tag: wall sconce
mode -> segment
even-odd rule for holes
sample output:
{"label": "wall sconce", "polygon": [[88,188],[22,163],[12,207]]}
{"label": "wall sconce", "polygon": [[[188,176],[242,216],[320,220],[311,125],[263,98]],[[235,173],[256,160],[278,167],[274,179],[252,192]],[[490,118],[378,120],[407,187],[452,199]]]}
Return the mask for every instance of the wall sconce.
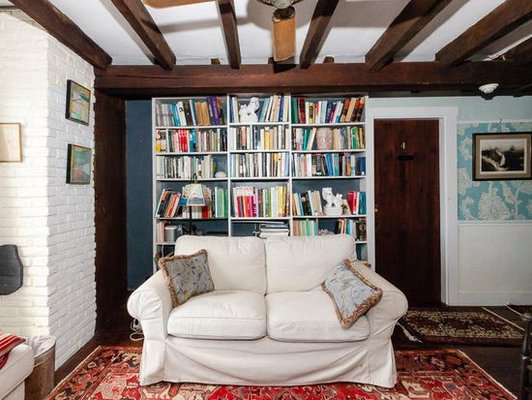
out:
{"label": "wall sconce", "polygon": [[480,91],[484,94],[490,94],[494,92],[499,86],[499,84],[497,83],[486,83],[488,84],[481,85],[479,88]]}

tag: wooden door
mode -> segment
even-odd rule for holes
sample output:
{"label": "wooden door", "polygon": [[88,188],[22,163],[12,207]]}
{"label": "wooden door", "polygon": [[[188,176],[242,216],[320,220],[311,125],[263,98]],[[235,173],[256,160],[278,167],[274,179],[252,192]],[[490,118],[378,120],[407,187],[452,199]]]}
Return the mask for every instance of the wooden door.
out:
{"label": "wooden door", "polygon": [[403,291],[411,304],[430,304],[439,303],[441,298],[440,245],[440,224],[439,167],[439,124],[437,120],[376,120],[374,126],[375,172],[375,229],[376,271]]}

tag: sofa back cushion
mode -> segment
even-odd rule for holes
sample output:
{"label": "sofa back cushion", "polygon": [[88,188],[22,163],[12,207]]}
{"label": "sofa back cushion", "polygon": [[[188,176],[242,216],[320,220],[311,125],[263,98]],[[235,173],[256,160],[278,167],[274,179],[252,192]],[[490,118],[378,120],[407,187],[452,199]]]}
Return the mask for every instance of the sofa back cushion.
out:
{"label": "sofa back cushion", "polygon": [[268,293],[288,291],[305,291],[319,287],[333,269],[344,260],[356,258],[355,242],[352,236],[344,235],[326,235],[311,237],[271,237],[266,240],[266,262],[268,286]]}
{"label": "sofa back cushion", "polygon": [[207,251],[210,271],[216,290],[246,290],[255,292],[265,295],[266,289],[265,254],[263,241],[255,237],[229,237],[207,236],[182,236],[176,241],[175,250],[175,255],[183,255],[192,254],[202,249]]}

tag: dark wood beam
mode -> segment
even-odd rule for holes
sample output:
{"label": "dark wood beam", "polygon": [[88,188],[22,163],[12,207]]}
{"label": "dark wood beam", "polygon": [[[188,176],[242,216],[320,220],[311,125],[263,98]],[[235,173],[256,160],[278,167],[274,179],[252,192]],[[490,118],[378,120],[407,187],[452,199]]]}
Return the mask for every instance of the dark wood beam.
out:
{"label": "dark wood beam", "polygon": [[176,57],[153,19],[142,2],[141,0],[111,0],[117,9],[127,21],[142,41],[153,55],[157,63],[165,69],[171,70],[176,62]]}
{"label": "dark wood beam", "polygon": [[104,69],[111,64],[112,58],[63,13],[47,0],[10,0],[14,5],[27,14],[53,36],[62,43],[95,67]]}
{"label": "dark wood beam", "polygon": [[293,65],[242,65],[238,71],[227,66],[177,66],[171,71],[164,71],[155,66],[113,66],[104,71],[97,72],[95,88],[110,94],[129,96],[151,96],[197,94],[221,94],[231,92],[240,92],[245,93],[256,92],[271,93],[276,92],[307,93],[376,91],[406,91],[477,90],[480,84],[488,82],[499,82],[502,88],[514,88],[530,81],[530,70],[525,66],[518,66],[511,62],[499,61],[472,62],[455,69],[449,70],[437,62],[401,63],[394,63],[377,72],[371,72],[366,64],[313,64],[309,69],[301,69]]}
{"label": "dark wood beam", "polygon": [[371,49],[366,55],[366,62],[371,71],[375,71],[380,69],[392,62],[396,53],[400,50],[436,16],[453,0],[411,0],[405,7]]}
{"label": "dark wood beam", "polygon": [[532,38],[529,38],[515,47],[511,49],[503,55],[505,59],[511,60],[518,64],[524,65],[527,64],[532,64]]}
{"label": "dark wood beam", "polygon": [[338,0],[318,0],[310,24],[306,38],[300,56],[300,64],[301,68],[309,68],[316,58],[322,45],[330,21],[338,3]]}
{"label": "dark wood beam", "polygon": [[218,0],[218,7],[220,12],[220,16],[226,44],[229,64],[232,68],[237,69],[240,67],[241,61],[241,57],[235,10],[233,0]]}
{"label": "dark wood beam", "polygon": [[507,34],[532,18],[532,1],[528,0],[507,0],[481,20],[467,30],[456,39],[447,45],[436,54],[436,59],[446,66],[455,66],[465,61],[470,57],[494,41]]}

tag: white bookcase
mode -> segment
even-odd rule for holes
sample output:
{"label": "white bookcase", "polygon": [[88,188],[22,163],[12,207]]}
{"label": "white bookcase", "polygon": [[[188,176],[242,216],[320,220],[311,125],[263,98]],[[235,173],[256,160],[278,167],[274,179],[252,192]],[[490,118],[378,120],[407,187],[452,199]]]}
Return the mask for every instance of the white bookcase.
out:
{"label": "white bookcase", "polygon": [[[154,98],[152,102],[153,213],[154,217],[153,232],[154,253],[166,254],[173,250],[173,241],[164,241],[164,226],[194,226],[200,233],[240,236],[253,235],[262,223],[286,222],[292,235],[312,232],[307,227],[313,225],[314,231],[327,229],[334,233],[339,226],[349,227],[357,235],[357,251],[360,258],[367,259],[369,235],[365,234],[366,216],[365,212],[338,216],[316,215],[296,215],[302,208],[294,205],[293,195],[316,196],[308,193],[327,187],[347,198],[349,192],[366,192],[368,188],[365,164],[365,145],[364,96],[359,94],[351,95],[282,95],[247,94],[242,95]],[[195,172],[200,182],[209,188],[214,200],[211,215],[197,210],[191,219],[188,209],[171,216],[157,216],[162,190],[181,192],[184,185],[190,183]],[[233,111],[248,103],[252,97],[260,98],[259,122],[242,122]],[[341,102],[345,120],[351,102],[357,99],[363,99],[358,121],[324,122],[333,118],[336,105]],[[331,128],[335,139],[333,150],[321,150],[316,148],[318,128]],[[307,138],[306,147],[296,144],[296,137]],[[308,146],[310,135],[314,135],[313,146]],[[213,114],[215,106],[219,108],[218,115]],[[220,194],[221,189],[226,193],[225,198]],[[303,174],[301,166],[307,167]],[[320,197],[321,207],[325,203]],[[342,119],[340,112],[336,119]]]}

